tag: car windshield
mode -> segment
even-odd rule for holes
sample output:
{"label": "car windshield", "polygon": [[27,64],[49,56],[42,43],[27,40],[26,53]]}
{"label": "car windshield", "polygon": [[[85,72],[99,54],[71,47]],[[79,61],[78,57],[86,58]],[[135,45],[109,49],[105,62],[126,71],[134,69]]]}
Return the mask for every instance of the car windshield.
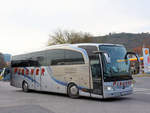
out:
{"label": "car windshield", "polygon": [[107,45],[104,45],[99,47],[100,49],[100,51],[104,51],[104,52],[108,53],[109,56],[111,61],[110,63],[107,63],[104,57],[105,56],[102,56],[102,60],[104,65],[103,64],[104,68],[104,77],[113,77],[118,76],[129,75],[130,63],[129,61],[125,61],[124,59],[126,54],[126,49],[122,46]]}

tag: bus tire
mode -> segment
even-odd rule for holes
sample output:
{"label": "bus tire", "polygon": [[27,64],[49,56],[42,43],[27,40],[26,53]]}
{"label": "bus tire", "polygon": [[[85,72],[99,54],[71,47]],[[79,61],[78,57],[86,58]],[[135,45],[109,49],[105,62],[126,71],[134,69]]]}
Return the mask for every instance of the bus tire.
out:
{"label": "bus tire", "polygon": [[22,86],[22,90],[25,92],[29,92],[28,83],[25,81],[23,81]]}
{"label": "bus tire", "polygon": [[79,89],[76,84],[72,83],[68,85],[67,89],[67,93],[69,97],[74,99],[79,98]]}

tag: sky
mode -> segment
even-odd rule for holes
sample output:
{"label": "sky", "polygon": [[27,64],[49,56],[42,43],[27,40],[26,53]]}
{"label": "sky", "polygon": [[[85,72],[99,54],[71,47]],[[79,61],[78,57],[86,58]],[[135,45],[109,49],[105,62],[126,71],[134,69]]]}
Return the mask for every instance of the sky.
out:
{"label": "sky", "polygon": [[129,32],[133,33],[150,32],[150,12],[149,14],[150,9],[149,4],[150,6],[150,0],[0,0],[0,52],[5,53],[9,53],[13,55],[22,53],[40,48],[47,46],[47,42],[49,38],[49,34],[51,34],[58,29],[67,30],[72,30],[77,31],[88,32],[95,36],[108,34],[114,32]]}

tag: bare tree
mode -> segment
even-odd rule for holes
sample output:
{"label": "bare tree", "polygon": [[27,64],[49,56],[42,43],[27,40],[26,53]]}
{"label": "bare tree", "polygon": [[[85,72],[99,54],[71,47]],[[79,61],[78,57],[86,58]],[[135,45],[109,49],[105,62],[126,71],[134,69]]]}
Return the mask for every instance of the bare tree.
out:
{"label": "bare tree", "polygon": [[92,35],[88,33],[79,32],[64,30],[63,31],[59,29],[60,30],[58,30],[51,35],[50,33],[49,38],[50,36],[48,43],[48,45],[50,45],[63,44],[68,43],[72,44],[77,43],[83,43],[92,42],[92,37],[91,39]]}

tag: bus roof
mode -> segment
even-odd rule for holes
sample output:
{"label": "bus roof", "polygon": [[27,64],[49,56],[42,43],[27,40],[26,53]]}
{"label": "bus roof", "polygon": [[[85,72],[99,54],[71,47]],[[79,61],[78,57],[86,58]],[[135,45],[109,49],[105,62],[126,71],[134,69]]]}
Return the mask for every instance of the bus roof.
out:
{"label": "bus roof", "polygon": [[87,45],[94,46],[107,45],[119,46],[123,46],[124,45],[116,44],[104,43],[81,43],[77,44],[71,44],[76,46]]}
{"label": "bus roof", "polygon": [[85,45],[93,46],[97,46],[98,47],[100,45],[111,45],[118,46],[122,46],[124,45],[117,44],[103,43],[80,43],[76,44],[63,44],[48,46],[34,51],[30,51],[20,54],[15,55],[13,56],[18,56],[26,54],[30,54],[30,53],[42,51],[52,49],[58,49],[62,47],[66,47],[67,49],[67,47],[74,48],[78,48],[78,46]]}

